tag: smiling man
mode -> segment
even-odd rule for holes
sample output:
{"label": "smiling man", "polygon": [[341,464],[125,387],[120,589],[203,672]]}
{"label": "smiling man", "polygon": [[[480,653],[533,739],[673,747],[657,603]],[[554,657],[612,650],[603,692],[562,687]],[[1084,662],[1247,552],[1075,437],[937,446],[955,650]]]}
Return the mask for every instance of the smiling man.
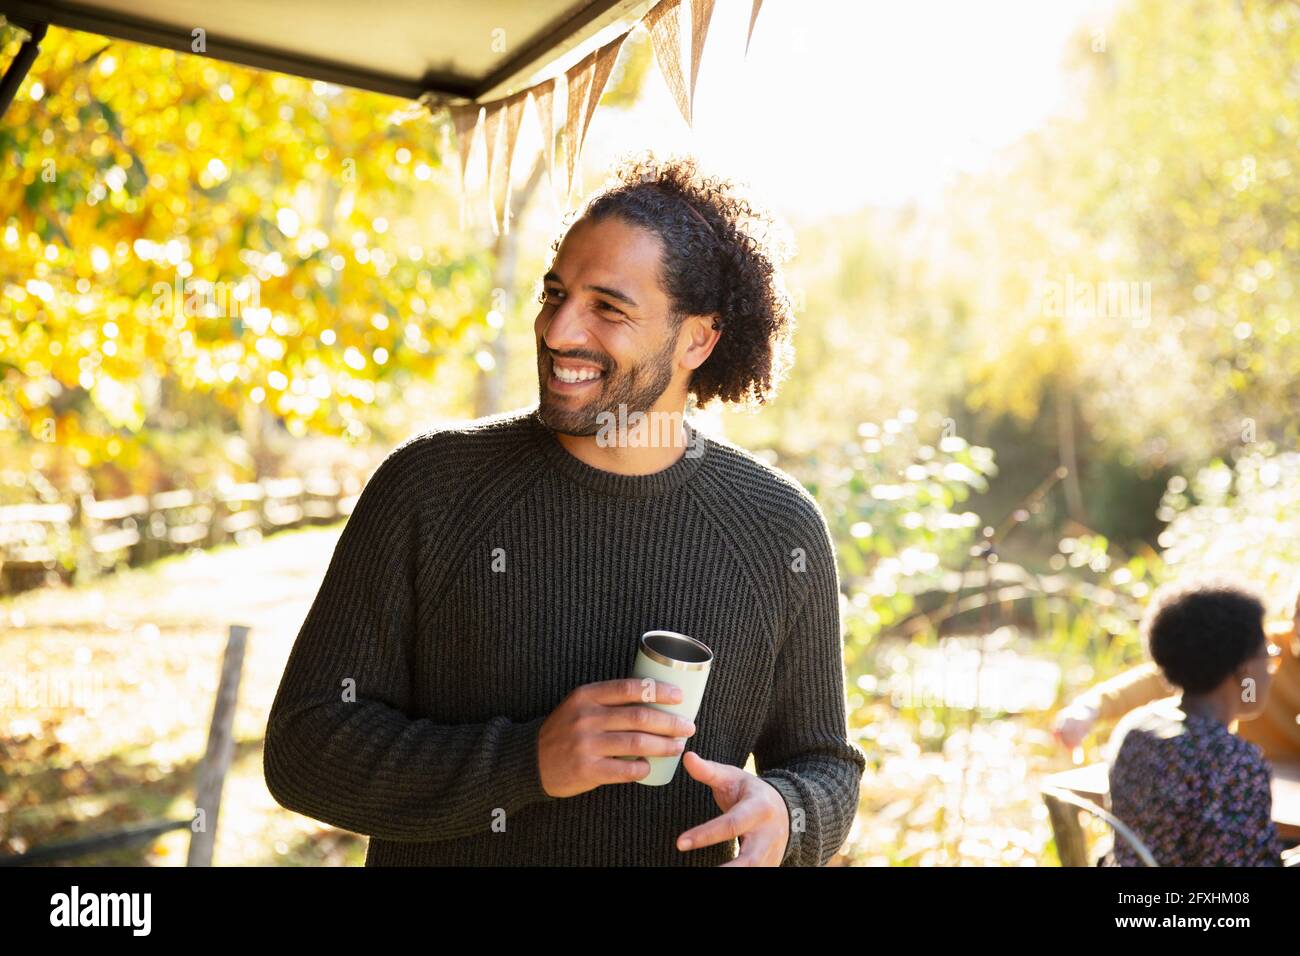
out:
{"label": "smiling man", "polygon": [[[270,791],[283,806],[370,837],[366,865],[822,865],[840,848],[854,819],[865,756],[847,735],[837,567],[826,523],[814,499],[791,477],[732,444],[701,434],[684,415],[690,401],[758,405],[770,399],[789,362],[792,319],[778,269],[784,250],[759,228],[772,223],[725,182],[701,176],[689,159],[659,165],[648,155],[619,169],[620,183],[595,197],[556,245],[535,321],[540,400],[534,407],[412,437],[390,453],[363,489],[294,646],[267,727],[263,764]],[[646,688],[630,677],[640,634],[653,628],[682,632],[705,642],[715,656],[694,725],[648,705]],[[687,748],[674,779],[665,786],[641,786],[649,756],[677,754]],[[673,699],[667,685],[653,685],[654,700]]]}

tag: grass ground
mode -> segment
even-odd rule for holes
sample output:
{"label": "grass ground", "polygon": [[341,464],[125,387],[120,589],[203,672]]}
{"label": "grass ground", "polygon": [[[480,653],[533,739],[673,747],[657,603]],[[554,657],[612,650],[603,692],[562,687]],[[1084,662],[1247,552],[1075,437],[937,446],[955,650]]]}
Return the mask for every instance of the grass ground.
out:
{"label": "grass ground", "polygon": [[[234,730],[236,751],[224,788],[213,865],[281,865],[362,864],[366,840],[279,808],[264,786],[261,743],[267,715],[291,646],[322,578],[341,526],[284,531],[255,545],[181,555],[104,578],[88,586],[32,591],[0,601],[0,690],[16,697],[0,718],[0,851],[13,854],[50,841],[87,836],[129,824],[162,818],[189,819],[193,811],[194,773],[205,746],[228,624],[250,625]],[[81,865],[184,865],[189,834],[179,830],[143,849],[107,852],[79,859]]]}

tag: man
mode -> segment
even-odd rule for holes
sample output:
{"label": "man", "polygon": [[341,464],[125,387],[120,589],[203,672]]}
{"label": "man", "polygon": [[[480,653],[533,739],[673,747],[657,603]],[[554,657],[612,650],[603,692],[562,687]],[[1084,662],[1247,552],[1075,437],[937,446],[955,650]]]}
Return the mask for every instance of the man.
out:
{"label": "man", "polygon": [[[682,417],[688,400],[759,404],[770,398],[788,360],[791,316],[778,274],[776,248],[747,229],[764,218],[726,183],[700,177],[689,160],[657,166],[651,158],[625,164],[619,185],[596,197],[555,248],[535,325],[540,396],[536,407],[414,436],[390,453],[368,482],[340,538],[324,581],[293,648],[267,727],[263,762],[269,790],[287,808],[371,837],[366,865],[823,865],[842,844],[854,819],[865,756],[847,735],[837,569],[827,526],[816,502],[794,479],[729,443],[704,436]],[[715,657],[694,724],[647,705],[670,688],[629,679],[640,634],[651,629],[677,630],[707,644]],[[688,748],[670,785],[641,786],[650,757],[676,754],[683,737]],[[757,775],[741,769],[752,752]]]}

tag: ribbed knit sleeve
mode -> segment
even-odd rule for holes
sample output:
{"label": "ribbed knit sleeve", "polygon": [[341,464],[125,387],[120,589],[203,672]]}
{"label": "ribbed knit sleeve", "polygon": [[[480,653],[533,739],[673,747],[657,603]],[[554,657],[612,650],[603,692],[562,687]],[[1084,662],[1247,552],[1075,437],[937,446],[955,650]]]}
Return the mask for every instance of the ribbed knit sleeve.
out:
{"label": "ribbed knit sleeve", "polygon": [[801,500],[807,512],[801,539],[790,542],[807,556],[804,570],[789,569],[792,579],[807,578],[791,587],[797,601],[776,660],[772,698],[763,731],[753,752],[758,775],[782,794],[790,814],[790,837],[781,866],[823,866],[846,840],[858,807],[860,780],[866,766],[865,753],[848,738],[846,715],[845,680],[840,622],[838,574],[829,532],[824,518],[811,499]]}
{"label": "ribbed knit sleeve", "polygon": [[[321,587],[296,638],[269,717],[264,746],[264,773],[270,792],[283,807],[344,829],[392,841],[436,841],[490,832],[494,823],[531,804],[555,800],[541,788],[536,737],[544,717],[519,723],[502,716],[476,723],[440,724],[410,717],[415,611],[415,587],[421,526],[436,519],[434,509],[419,506],[431,496],[422,490],[431,479],[430,456],[420,451],[427,438],[416,438],[393,450],[368,481],[337,543]],[[438,534],[438,528],[423,527],[423,535]]]}

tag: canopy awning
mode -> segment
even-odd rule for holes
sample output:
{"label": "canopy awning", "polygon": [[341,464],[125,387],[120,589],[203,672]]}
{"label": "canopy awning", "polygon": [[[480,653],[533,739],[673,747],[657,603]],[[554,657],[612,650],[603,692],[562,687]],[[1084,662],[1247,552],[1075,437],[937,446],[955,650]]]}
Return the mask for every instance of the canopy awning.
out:
{"label": "canopy awning", "polygon": [[[494,234],[509,226],[510,171],[525,104],[534,102],[543,134],[542,147],[552,183],[568,197],[587,130],[625,38],[644,20],[662,72],[683,118],[691,125],[695,85],[715,0],[689,0],[690,67],[683,69],[681,22],[686,0],[360,0],[226,0],[215,6],[207,0],[0,0],[0,15],[31,33],[0,79],[0,117],[4,113],[31,66],[49,26],[84,31],[418,101],[434,113],[446,109],[455,133],[461,168],[462,202],[470,148],[481,126],[487,135],[488,197]],[[752,0],[746,49],[763,2]],[[554,96],[562,89],[565,109],[559,113]]]}
{"label": "canopy awning", "polygon": [[0,0],[0,13],[19,26],[52,25],[187,52],[195,52],[196,30],[203,30],[204,55],[230,62],[417,100],[429,94],[438,101],[480,101],[506,95],[609,26],[641,19],[653,0],[314,0],[83,0],[68,3],[63,0]]}

